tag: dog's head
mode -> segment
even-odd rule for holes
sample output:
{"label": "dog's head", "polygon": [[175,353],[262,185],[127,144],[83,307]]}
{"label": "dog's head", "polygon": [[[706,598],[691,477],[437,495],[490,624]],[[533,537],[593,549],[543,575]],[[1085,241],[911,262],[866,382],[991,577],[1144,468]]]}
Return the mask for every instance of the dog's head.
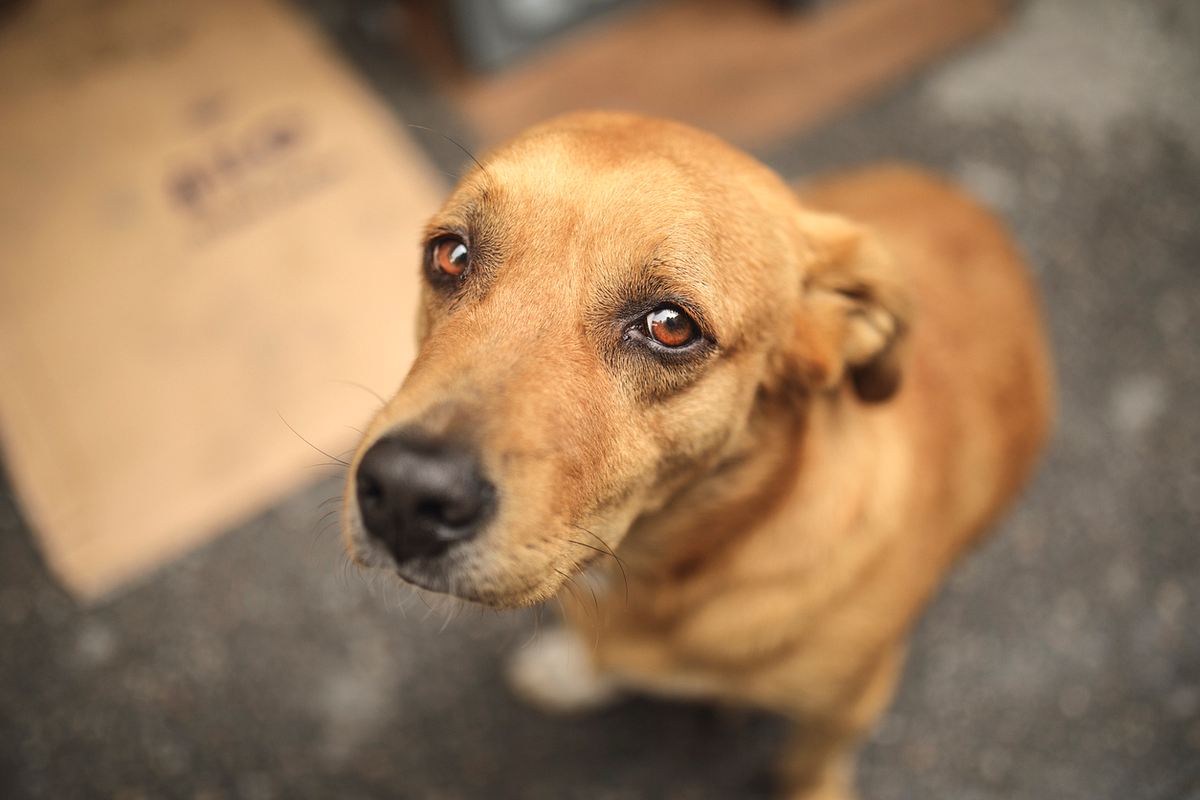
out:
{"label": "dog's head", "polygon": [[419,355],[400,390],[373,420],[351,464],[345,492],[344,532],[352,555],[365,565],[393,567],[411,583],[501,607],[544,600],[601,550],[616,549],[636,519],[660,509],[685,486],[707,478],[745,442],[745,432],[762,404],[793,403],[799,410],[813,393],[843,391],[869,401],[883,400],[898,386],[897,344],[905,326],[906,305],[881,248],[853,223],[803,210],[785,184],[759,163],[710,136],[674,123],[614,113],[568,115],[535,128],[498,150],[463,180],[426,228]]}

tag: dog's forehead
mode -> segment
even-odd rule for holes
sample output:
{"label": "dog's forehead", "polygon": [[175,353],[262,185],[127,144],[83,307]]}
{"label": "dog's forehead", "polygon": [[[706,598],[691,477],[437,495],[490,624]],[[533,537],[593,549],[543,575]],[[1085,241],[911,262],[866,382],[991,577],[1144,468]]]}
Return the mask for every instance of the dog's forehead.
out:
{"label": "dog's forehead", "polygon": [[641,148],[591,147],[572,136],[552,135],[520,140],[489,156],[482,166],[466,176],[432,224],[431,229],[463,230],[471,233],[483,253],[502,258],[509,267],[519,264],[522,269],[500,269],[494,260],[489,269],[493,278],[518,279],[532,263],[571,263],[570,277],[582,279],[595,272],[612,281],[656,263],[685,263],[696,279],[713,260],[715,240],[714,205],[705,202],[688,171],[664,156]]}
{"label": "dog's forehead", "polygon": [[695,176],[678,163],[653,152],[612,145],[592,147],[588,141],[566,136],[541,136],[507,150],[486,164],[481,187],[496,211],[526,218],[548,216],[561,227],[569,224],[592,223],[631,234],[667,219],[695,225],[704,215],[705,206]]}

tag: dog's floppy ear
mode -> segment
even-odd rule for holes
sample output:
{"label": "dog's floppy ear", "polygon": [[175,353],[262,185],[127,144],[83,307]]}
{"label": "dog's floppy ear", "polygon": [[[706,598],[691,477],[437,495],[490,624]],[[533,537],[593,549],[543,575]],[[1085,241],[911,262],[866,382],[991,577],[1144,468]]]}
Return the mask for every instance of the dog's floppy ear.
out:
{"label": "dog's floppy ear", "polygon": [[801,301],[796,312],[792,362],[806,384],[831,391],[849,379],[861,400],[879,403],[891,397],[900,385],[904,337],[910,321],[911,303],[887,250],[869,230],[840,217],[801,210],[798,218],[804,258]]}

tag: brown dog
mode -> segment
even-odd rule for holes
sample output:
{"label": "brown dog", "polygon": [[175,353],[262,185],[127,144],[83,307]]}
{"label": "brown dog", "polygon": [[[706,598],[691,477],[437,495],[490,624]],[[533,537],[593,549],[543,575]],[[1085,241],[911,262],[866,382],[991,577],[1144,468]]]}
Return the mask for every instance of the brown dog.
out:
{"label": "brown dog", "polygon": [[463,179],[427,229],[419,355],[400,391],[376,416],[354,458],[346,488],[344,530],[350,552],[362,565],[386,567],[421,587],[496,606],[525,606],[551,598],[581,572],[594,590],[565,595],[570,628],[547,636],[517,657],[511,677],[524,692],[548,707],[586,707],[626,688],[753,705],[795,717],[798,731],[782,765],[791,798],[848,798],[854,746],[889,702],[908,629],[949,566],[1012,499],[1046,437],[1051,399],[1048,358],[1031,283],[1006,235],[989,215],[945,184],[903,168],[885,167],[817,184],[800,199],[767,168],[711,136],[670,122],[612,113],[581,113],[546,122],[499,149]]}

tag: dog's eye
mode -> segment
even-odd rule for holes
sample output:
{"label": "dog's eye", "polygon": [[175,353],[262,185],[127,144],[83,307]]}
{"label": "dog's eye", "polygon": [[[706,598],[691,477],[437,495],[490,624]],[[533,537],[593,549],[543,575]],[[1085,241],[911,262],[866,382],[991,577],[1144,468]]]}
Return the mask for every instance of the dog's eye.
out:
{"label": "dog's eye", "polygon": [[455,236],[444,236],[434,241],[432,248],[432,260],[434,268],[438,271],[450,277],[461,277],[469,266],[470,254],[467,245],[459,238]]}
{"label": "dog's eye", "polygon": [[695,341],[700,334],[697,325],[687,313],[674,305],[664,305],[647,314],[645,321],[648,334],[661,345],[670,348],[682,348]]}

